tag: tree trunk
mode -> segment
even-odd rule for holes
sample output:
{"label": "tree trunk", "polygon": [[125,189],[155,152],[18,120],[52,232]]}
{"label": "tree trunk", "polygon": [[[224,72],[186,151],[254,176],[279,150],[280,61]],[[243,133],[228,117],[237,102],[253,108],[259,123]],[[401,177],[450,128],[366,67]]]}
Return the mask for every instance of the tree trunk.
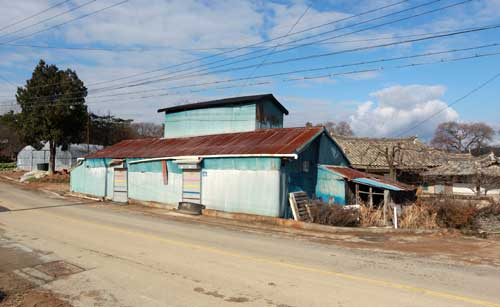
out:
{"label": "tree trunk", "polygon": [[53,175],[55,171],[55,166],[56,150],[56,146],[55,142],[51,141],[49,141],[49,170],[48,168],[49,175]]}

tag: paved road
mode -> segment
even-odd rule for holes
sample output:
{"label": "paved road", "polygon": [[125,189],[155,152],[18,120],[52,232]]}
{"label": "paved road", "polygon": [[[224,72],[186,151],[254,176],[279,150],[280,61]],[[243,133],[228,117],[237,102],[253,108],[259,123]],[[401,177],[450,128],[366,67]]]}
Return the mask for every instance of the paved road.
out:
{"label": "paved road", "polygon": [[78,306],[266,306],[500,306],[500,270],[486,266],[463,265],[403,255],[391,255],[374,252],[349,249],[271,234],[248,232],[196,223],[161,219],[126,210],[117,210],[115,206],[99,205],[79,200],[63,199],[36,191],[23,190],[12,185],[0,182],[0,205],[12,210],[0,213],[0,235],[48,259],[62,259],[85,270],[50,282],[43,286],[60,294]]}

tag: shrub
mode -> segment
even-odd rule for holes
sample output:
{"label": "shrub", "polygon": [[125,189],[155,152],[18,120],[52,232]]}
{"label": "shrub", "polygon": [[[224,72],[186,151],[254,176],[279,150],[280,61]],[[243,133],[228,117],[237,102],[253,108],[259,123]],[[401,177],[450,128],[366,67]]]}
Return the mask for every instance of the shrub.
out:
{"label": "shrub", "polygon": [[16,163],[14,162],[9,162],[5,163],[0,163],[0,171],[3,171],[12,170],[16,168]]}
{"label": "shrub", "polygon": [[475,218],[478,212],[477,206],[473,204],[469,203],[459,203],[447,200],[438,202],[432,208],[436,214],[437,222],[439,226],[444,228],[467,229],[475,229]]}
{"label": "shrub", "polygon": [[[359,210],[360,216],[360,222],[361,226],[366,227],[381,226],[385,226],[384,224],[383,213],[383,209],[381,208],[382,209],[369,208],[368,206],[362,205],[361,205]],[[387,210],[386,215],[387,213],[387,221],[391,220],[390,214],[390,210]]]}
{"label": "shrub", "polygon": [[420,203],[416,203],[408,206],[403,206],[401,215],[398,220],[399,227],[403,228],[418,229],[416,228],[425,229],[432,229],[439,228],[437,221],[437,213],[430,206]]}
{"label": "shrub", "polygon": [[338,205],[333,205],[317,204],[311,207],[311,214],[313,218],[313,222],[326,225],[348,227],[354,227],[359,225],[359,214],[357,210],[351,209],[346,209],[345,207]]}

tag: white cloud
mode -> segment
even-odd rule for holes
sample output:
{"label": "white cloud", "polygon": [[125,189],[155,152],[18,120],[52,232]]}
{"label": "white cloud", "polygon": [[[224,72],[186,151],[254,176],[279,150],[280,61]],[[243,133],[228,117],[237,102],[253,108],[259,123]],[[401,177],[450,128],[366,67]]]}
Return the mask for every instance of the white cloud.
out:
{"label": "white cloud", "polygon": [[[393,86],[371,93],[371,96],[376,98],[377,102],[368,101],[359,105],[356,111],[350,118],[350,122],[353,129],[356,134],[362,136],[385,137],[396,136],[424,120],[430,119],[407,134],[417,135],[423,138],[429,138],[438,124],[445,121],[457,120],[459,114],[452,108],[447,108],[447,103],[441,100],[446,89],[442,86],[408,85],[410,86]],[[439,114],[434,114],[444,109]]]}

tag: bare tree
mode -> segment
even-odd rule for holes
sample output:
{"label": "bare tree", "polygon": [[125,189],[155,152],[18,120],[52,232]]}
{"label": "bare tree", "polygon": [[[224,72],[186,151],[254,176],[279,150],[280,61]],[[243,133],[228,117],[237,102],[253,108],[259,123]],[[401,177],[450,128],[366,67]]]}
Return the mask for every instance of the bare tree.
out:
{"label": "bare tree", "polygon": [[468,123],[446,122],[440,124],[436,129],[434,136],[431,143],[434,147],[454,152],[471,152],[474,148],[479,150],[490,142],[491,142],[496,132],[488,125],[484,123]]}
{"label": "bare tree", "polygon": [[134,133],[135,138],[158,138],[163,136],[163,125],[149,122],[139,122],[137,123],[132,123],[130,126]]}
{"label": "bare tree", "polygon": [[353,136],[354,134],[348,122],[344,121],[341,121],[337,123],[330,121],[328,121],[317,125],[320,126],[324,126],[331,135],[346,136]]}

